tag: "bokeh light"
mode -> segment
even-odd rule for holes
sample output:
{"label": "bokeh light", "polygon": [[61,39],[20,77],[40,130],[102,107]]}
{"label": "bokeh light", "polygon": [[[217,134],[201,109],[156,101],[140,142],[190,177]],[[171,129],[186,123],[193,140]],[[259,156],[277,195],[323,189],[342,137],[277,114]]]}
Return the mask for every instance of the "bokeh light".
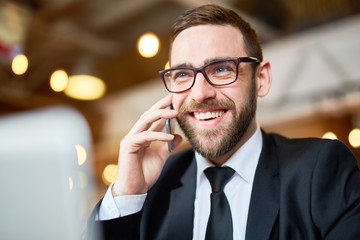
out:
{"label": "bokeh light", "polygon": [[73,181],[71,177],[68,178],[69,184],[69,189],[72,190],[73,188]]}
{"label": "bokeh light", "polygon": [[80,145],[75,145],[76,150],[77,152],[78,164],[79,166],[83,165],[86,161],[87,157],[87,155],[86,151],[84,147]]}
{"label": "bokeh light", "polygon": [[350,143],[352,147],[356,148],[360,147],[360,129],[356,128],[354,129],[350,132],[348,137],[349,143]]}
{"label": "bokeh light", "polygon": [[336,140],[337,138],[336,134],[330,131],[328,132],[327,132],[321,137],[324,139],[329,139]]}
{"label": "bokeh light", "polygon": [[63,70],[57,70],[53,72],[50,78],[50,87],[56,92],[60,92],[65,90],[68,84],[68,74]]}
{"label": "bokeh light", "polygon": [[110,185],[111,183],[115,181],[117,173],[117,165],[113,164],[109,164],[104,168],[102,176],[103,181],[106,185]]}
{"label": "bokeh light", "polygon": [[146,58],[150,58],[155,56],[158,52],[160,47],[160,41],[158,37],[153,33],[144,33],[139,39],[137,44],[140,55]]}
{"label": "bokeh light", "polygon": [[12,63],[12,71],[17,75],[22,75],[27,71],[29,63],[27,57],[23,54],[19,54],[14,57]]}
{"label": "bokeh light", "polygon": [[104,82],[99,78],[89,75],[73,75],[69,77],[69,81],[67,86],[64,92],[67,96],[80,100],[95,100],[100,98],[105,94],[106,90],[106,86]]}

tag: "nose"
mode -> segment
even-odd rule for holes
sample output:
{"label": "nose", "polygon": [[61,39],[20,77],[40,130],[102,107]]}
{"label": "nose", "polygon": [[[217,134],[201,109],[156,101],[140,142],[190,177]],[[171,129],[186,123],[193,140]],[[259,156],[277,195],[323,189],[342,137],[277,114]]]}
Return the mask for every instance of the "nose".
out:
{"label": "nose", "polygon": [[205,78],[203,74],[200,71],[196,76],[194,84],[192,88],[191,87],[191,92],[190,94],[192,99],[196,101],[197,102],[202,102],[205,100],[215,98],[216,94],[216,91],[215,86],[211,85]]}

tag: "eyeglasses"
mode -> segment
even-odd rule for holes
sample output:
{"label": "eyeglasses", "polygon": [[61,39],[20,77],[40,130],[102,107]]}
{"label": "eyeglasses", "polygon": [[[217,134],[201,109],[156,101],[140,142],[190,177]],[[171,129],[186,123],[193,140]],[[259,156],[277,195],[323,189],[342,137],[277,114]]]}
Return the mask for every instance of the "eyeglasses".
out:
{"label": "eyeglasses", "polygon": [[160,71],[159,74],[163,81],[167,90],[172,93],[178,93],[186,91],[193,87],[197,73],[201,72],[207,81],[212,85],[217,86],[221,86],[228,85],[236,81],[238,76],[238,71],[240,63],[258,63],[261,61],[257,58],[253,57],[241,57],[237,58],[228,58],[224,59],[216,60],[205,65],[199,68],[185,67],[179,67],[167,69]]}

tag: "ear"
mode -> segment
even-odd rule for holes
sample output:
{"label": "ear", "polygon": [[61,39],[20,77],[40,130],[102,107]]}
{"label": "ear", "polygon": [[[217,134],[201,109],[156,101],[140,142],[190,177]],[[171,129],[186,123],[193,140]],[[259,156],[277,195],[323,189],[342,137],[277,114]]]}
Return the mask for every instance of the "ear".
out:
{"label": "ear", "polygon": [[259,66],[256,72],[256,76],[257,88],[257,96],[259,97],[263,97],[267,95],[270,90],[272,81],[272,76],[270,63],[267,61],[262,61]]}

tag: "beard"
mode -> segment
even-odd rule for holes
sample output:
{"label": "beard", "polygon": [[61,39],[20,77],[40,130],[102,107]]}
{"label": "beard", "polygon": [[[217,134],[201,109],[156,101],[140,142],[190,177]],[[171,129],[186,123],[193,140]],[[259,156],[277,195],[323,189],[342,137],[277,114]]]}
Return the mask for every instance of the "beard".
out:
{"label": "beard", "polygon": [[[210,100],[199,103],[193,102],[189,104],[181,106],[177,120],[181,128],[191,144],[194,150],[201,154],[205,158],[211,160],[223,156],[230,151],[239,143],[255,116],[257,103],[256,92],[256,85],[254,80],[252,80],[249,93],[245,103],[238,112],[236,109],[235,104],[232,100],[228,99],[221,101]],[[190,109],[200,109],[202,108],[217,109],[221,108],[229,110],[226,111],[231,111],[233,118],[231,123],[225,126],[217,127],[213,129],[198,129],[192,125],[187,120],[187,116]]]}

